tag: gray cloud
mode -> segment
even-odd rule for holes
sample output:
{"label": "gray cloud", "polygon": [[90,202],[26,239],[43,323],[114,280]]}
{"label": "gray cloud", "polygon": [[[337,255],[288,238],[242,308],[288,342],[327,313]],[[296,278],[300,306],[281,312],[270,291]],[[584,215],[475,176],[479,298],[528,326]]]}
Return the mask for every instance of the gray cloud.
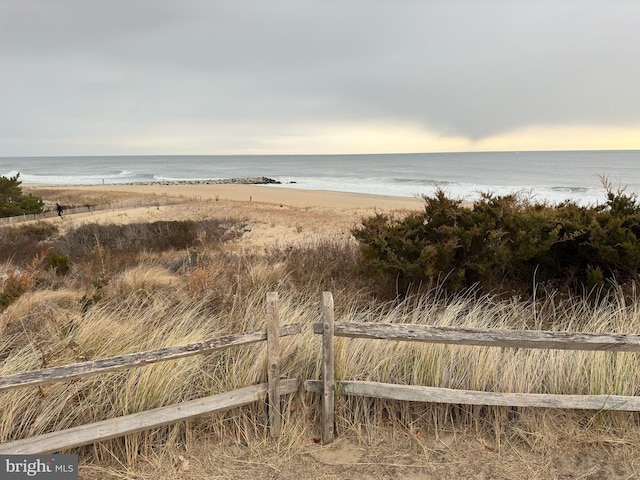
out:
{"label": "gray cloud", "polygon": [[63,0],[0,0],[0,155],[29,154],[46,142],[61,143],[81,135],[109,145],[109,138],[151,132],[160,125],[199,124],[250,137],[272,134],[305,125],[386,121],[414,123],[436,133],[480,139],[519,127],[561,124],[631,126],[640,124],[640,65],[635,61],[640,43],[640,2],[630,1],[381,1],[261,1]]}

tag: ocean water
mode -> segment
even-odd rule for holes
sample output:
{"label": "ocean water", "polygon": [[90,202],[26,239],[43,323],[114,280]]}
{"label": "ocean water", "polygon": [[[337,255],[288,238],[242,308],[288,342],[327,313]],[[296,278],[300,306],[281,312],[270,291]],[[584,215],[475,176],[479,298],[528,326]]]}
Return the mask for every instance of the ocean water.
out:
{"label": "ocean water", "polygon": [[483,192],[492,192],[500,195],[519,192],[537,199],[555,203],[566,200],[573,200],[581,204],[603,203],[606,197],[601,178],[606,177],[615,189],[622,188],[629,193],[640,193],[640,150],[628,151],[493,152],[471,153],[434,153],[359,155],[256,155],[210,156],[83,156],[61,157],[0,157],[0,175],[9,176],[19,173],[23,183],[73,185],[115,184],[174,181],[194,181],[261,176],[272,178],[283,183],[263,188],[294,188],[366,193],[399,196],[430,195],[439,187],[453,197],[472,201]]}

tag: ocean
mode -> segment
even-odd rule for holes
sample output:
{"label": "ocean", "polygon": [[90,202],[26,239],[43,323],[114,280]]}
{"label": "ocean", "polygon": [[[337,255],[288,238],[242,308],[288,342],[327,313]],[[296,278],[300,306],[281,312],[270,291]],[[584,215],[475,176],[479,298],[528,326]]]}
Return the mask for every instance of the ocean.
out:
{"label": "ocean", "polygon": [[483,192],[492,192],[499,195],[520,192],[539,200],[556,203],[569,199],[585,205],[603,203],[606,198],[601,178],[606,177],[615,190],[621,188],[630,193],[640,193],[640,151],[610,151],[565,151],[385,154],[341,155],[221,155],[199,156],[92,156],[48,157],[0,157],[0,175],[7,177],[19,172],[22,183],[73,185],[112,184],[183,181],[198,181],[263,176],[279,181],[280,185],[268,185],[263,188],[293,188],[379,194],[397,196],[415,196],[432,194],[439,187],[450,196],[466,200],[476,199]]}

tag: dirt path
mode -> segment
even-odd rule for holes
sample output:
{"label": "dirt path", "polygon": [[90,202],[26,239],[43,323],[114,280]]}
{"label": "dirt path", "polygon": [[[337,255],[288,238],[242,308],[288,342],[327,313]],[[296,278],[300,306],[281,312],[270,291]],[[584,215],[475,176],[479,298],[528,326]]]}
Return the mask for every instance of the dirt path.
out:
{"label": "dirt path", "polygon": [[498,449],[470,433],[451,433],[429,438],[421,438],[390,429],[378,429],[374,441],[350,436],[338,437],[332,445],[322,446],[311,436],[298,439],[291,445],[270,441],[249,445],[229,440],[223,444],[199,441],[180,453],[170,455],[150,454],[134,468],[105,476],[106,471],[93,468],[81,469],[81,477],[89,480],[127,478],[158,480],[182,479],[186,480],[223,479],[253,480],[344,479],[452,480],[472,478],[482,480],[549,480],[553,479],[616,480],[640,478],[640,459],[628,450],[617,455],[615,448],[572,449],[569,445],[555,451],[533,452],[523,444],[505,445]]}

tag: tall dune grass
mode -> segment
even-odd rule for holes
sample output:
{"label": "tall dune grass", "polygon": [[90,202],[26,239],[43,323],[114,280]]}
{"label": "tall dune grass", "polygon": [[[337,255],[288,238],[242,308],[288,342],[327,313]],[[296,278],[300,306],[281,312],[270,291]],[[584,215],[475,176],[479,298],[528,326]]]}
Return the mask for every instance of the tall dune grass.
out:
{"label": "tall dune grass", "polygon": [[[596,303],[592,298],[555,299],[549,295],[542,305],[516,299],[498,300],[472,293],[446,298],[437,290],[391,303],[377,301],[363,279],[352,280],[359,267],[354,245],[347,241],[274,248],[265,255],[240,255],[210,249],[195,262],[179,260],[190,253],[174,252],[174,256],[141,254],[136,265],[109,277],[98,286],[78,280],[88,266],[76,263],[68,278],[51,279],[17,299],[0,315],[0,376],[191,342],[265,327],[267,291],[279,291],[281,322],[303,324],[302,334],[281,339],[281,375],[302,380],[320,378],[321,340],[312,331],[312,324],[321,320],[321,290],[333,290],[337,321],[361,321],[489,328],[569,330],[591,332],[640,332],[640,306],[614,289]],[[640,355],[634,353],[562,351],[440,345],[338,338],[336,342],[336,378],[500,392],[640,395]],[[72,381],[17,389],[0,394],[0,443],[150,409],[266,381],[266,345],[256,344]],[[501,442],[516,442],[538,451],[552,448],[567,431],[582,442],[638,444],[638,414],[617,412],[550,411],[539,409],[420,404],[340,396],[337,403],[337,433],[356,432],[366,436],[377,425],[394,424],[408,431],[437,435],[444,429],[472,428]],[[114,457],[130,463],[150,449],[189,443],[195,430],[220,439],[230,436],[243,440],[266,437],[264,405],[260,404],[113,440],[79,450],[99,460]],[[302,393],[286,399],[283,442],[290,442],[305,432],[316,432],[319,395]]]}

